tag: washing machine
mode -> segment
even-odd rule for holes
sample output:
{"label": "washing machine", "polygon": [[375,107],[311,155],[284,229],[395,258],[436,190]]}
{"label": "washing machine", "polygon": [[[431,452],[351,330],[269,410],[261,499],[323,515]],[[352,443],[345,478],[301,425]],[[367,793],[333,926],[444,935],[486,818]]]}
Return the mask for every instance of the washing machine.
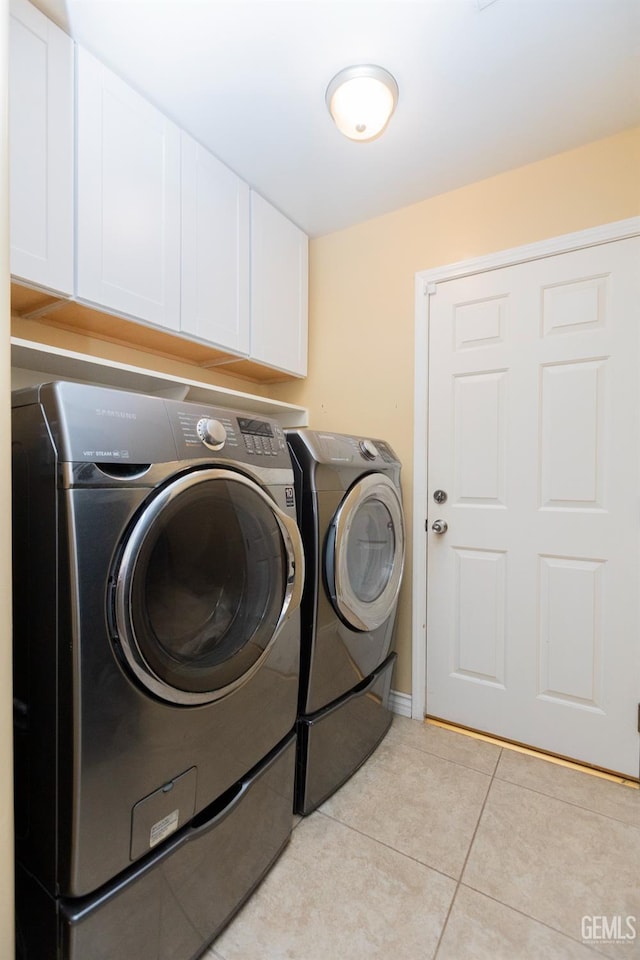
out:
{"label": "washing machine", "polygon": [[301,666],[296,777],[296,811],[307,815],[334,791],[364,762],[387,732],[392,719],[389,703],[392,675],[396,657],[393,646],[398,594],[402,579],[405,551],[405,531],[400,482],[401,465],[389,444],[382,440],[307,430],[286,431],[293,462],[299,526],[302,534],[307,571],[301,610]]}
{"label": "washing machine", "polygon": [[299,669],[299,610],[305,563],[296,520],[292,466],[283,431],[276,421],[259,415],[81,384],[56,382],[20,391],[13,395],[13,451],[16,849],[19,956],[32,960],[190,960],[202,951],[254,887],[287,842],[291,830]]}

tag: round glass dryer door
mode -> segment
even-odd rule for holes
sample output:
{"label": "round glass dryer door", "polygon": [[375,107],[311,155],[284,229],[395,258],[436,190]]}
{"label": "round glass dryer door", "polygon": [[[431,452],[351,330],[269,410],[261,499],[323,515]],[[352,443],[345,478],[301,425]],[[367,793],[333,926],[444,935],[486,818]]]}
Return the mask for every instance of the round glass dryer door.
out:
{"label": "round glass dryer door", "polygon": [[363,631],[377,628],[392,614],[401,583],[404,562],[405,540],[402,505],[396,487],[384,474],[372,474],[364,477],[353,486],[341,504],[333,519],[327,542],[326,568],[329,591],[337,611],[350,626]]}
{"label": "round glass dryer door", "polygon": [[301,542],[296,524],[250,479],[224,469],[206,469],[178,477],[148,501],[131,530],[115,573],[114,606],[118,640],[127,663],[139,680],[155,695],[177,704],[197,704],[215,700],[246,680],[259,667],[285,618],[299,605],[304,571]]}

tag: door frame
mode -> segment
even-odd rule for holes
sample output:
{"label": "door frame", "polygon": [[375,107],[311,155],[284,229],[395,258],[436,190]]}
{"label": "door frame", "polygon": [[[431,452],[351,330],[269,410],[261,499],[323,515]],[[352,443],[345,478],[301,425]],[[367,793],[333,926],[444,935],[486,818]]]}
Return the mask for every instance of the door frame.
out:
{"label": "door frame", "polygon": [[420,720],[424,719],[426,703],[426,675],[427,553],[428,543],[426,519],[428,515],[428,420],[429,318],[430,296],[435,293],[437,283],[472,275],[640,235],[640,216],[638,216],[529,244],[419,272],[415,276],[414,401],[413,501],[412,546],[412,678],[411,717]]}

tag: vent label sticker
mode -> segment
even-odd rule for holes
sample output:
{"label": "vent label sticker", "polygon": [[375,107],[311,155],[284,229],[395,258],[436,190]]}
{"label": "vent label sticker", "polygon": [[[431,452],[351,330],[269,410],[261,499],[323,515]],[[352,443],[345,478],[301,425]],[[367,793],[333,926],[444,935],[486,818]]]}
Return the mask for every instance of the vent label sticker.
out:
{"label": "vent label sticker", "polygon": [[171,834],[177,829],[179,820],[179,810],[177,809],[166,816],[152,826],[150,832],[150,836],[149,847],[152,848]]}

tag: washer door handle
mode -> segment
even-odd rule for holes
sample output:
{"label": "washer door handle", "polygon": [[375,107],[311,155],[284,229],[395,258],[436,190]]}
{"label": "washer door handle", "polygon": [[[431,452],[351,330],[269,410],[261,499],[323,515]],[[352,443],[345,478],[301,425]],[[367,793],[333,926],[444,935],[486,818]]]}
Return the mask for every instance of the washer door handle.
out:
{"label": "washer door handle", "polygon": [[304,551],[301,537],[297,523],[279,508],[272,504],[271,505],[282,532],[287,554],[287,588],[284,605],[281,615],[281,620],[285,619],[299,607],[303,590],[305,575],[305,566]]}

